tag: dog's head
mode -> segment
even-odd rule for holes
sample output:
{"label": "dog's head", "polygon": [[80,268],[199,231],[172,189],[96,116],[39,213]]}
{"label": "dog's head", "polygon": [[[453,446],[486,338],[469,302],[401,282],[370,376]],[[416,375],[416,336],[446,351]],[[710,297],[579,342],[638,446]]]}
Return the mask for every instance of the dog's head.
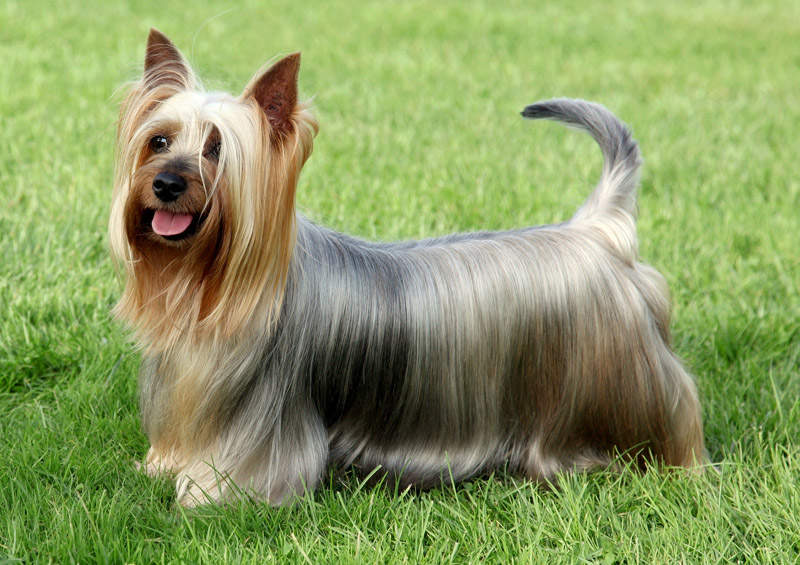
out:
{"label": "dog's head", "polygon": [[109,228],[112,253],[125,268],[126,288],[116,313],[131,322],[148,348],[163,348],[187,332],[232,335],[258,313],[266,324],[273,322],[279,307],[295,237],[294,196],[299,171],[310,154],[317,125],[311,113],[296,99],[300,54],[289,55],[255,76],[239,97],[203,91],[182,54],[162,33],[152,29],[148,38],[143,75],[131,88],[122,106],[118,128],[115,183]]}

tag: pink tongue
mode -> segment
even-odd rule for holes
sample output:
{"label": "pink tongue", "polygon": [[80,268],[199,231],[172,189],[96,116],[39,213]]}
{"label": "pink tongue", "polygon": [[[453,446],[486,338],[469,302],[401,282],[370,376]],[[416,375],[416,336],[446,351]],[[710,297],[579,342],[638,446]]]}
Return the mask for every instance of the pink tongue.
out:
{"label": "pink tongue", "polygon": [[180,234],[186,230],[190,225],[193,219],[192,215],[186,214],[177,214],[164,210],[156,210],[152,220],[152,228],[155,233],[162,236],[172,236]]}

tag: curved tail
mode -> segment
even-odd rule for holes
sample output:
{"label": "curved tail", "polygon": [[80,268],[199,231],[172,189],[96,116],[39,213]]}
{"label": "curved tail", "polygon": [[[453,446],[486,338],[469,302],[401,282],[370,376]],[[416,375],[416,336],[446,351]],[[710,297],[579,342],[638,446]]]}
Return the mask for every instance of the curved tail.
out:
{"label": "curved tail", "polygon": [[594,191],[573,218],[573,222],[603,218],[616,219],[616,228],[631,233],[617,233],[615,238],[620,249],[626,248],[619,236],[629,236],[622,238],[635,246],[636,191],[641,160],[637,144],[632,138],[630,130],[613,114],[602,105],[581,100],[561,98],[538,102],[528,106],[521,113],[523,117],[533,119],[552,119],[587,131],[599,145],[604,157],[602,176]]}

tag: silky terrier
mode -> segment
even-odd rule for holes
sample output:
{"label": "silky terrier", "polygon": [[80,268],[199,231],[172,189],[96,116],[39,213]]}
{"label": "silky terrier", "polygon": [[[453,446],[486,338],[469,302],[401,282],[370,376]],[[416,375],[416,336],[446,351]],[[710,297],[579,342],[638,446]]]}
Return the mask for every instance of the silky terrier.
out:
{"label": "silky terrier", "polygon": [[176,478],[178,503],[189,505],[249,496],[278,505],[315,488],[329,468],[379,469],[404,484],[425,488],[502,468],[535,480],[550,481],[559,473],[602,468],[672,466],[695,468],[705,460],[700,408],[693,379],[670,348],[668,290],[660,273],[638,261],[635,215],[640,155],[628,129],[602,105],[559,98],[530,105],[521,112],[525,118],[557,120],[588,132],[600,146],[605,160],[599,185],[571,219],[560,224],[393,243],[373,243],[338,233],[309,221],[295,210],[295,188],[319,126],[307,105],[297,99],[300,54],[289,55],[257,74],[239,96],[204,91],[180,51],[161,32],[150,30],[142,78],[132,85],[122,105],[118,128],[115,182],[109,227],[112,252],[123,273],[126,287],[114,312],[131,326],[144,357],[140,374],[140,411],[151,446],[142,467],[148,474],[167,473]]}

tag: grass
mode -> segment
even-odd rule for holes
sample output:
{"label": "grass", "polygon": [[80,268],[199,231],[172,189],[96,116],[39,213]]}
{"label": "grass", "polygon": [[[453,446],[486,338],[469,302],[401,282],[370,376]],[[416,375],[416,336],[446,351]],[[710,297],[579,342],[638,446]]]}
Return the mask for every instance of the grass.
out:
{"label": "grass", "polygon": [[[295,562],[299,563],[424,562],[797,562],[800,557],[800,193],[796,161],[800,151],[800,58],[796,49],[800,11],[797,2],[552,3],[383,2],[342,4],[207,2],[190,10],[168,3],[98,3],[94,8],[8,0],[0,6],[0,361],[0,562]],[[400,493],[390,484],[373,489],[352,478],[334,481],[287,509],[247,504],[187,512],[175,507],[171,484],[146,478],[132,468],[148,447],[138,424],[135,385],[138,356],[108,312],[120,290],[108,258],[105,229],[111,190],[113,138],[118,86],[136,75],[151,24],[173,37],[213,88],[239,90],[266,58],[302,49],[301,90],[314,97],[322,129],[298,191],[299,206],[315,219],[367,238],[386,239],[429,236],[459,230],[494,229],[563,220],[583,201],[599,173],[600,155],[589,139],[554,125],[523,123],[517,112],[536,99],[567,95],[602,101],[632,125],[646,160],[640,199],[641,256],[665,273],[673,293],[675,346],[698,379],[710,452],[721,473],[696,477],[599,473],[565,478],[549,492],[504,474],[426,493]]]}

